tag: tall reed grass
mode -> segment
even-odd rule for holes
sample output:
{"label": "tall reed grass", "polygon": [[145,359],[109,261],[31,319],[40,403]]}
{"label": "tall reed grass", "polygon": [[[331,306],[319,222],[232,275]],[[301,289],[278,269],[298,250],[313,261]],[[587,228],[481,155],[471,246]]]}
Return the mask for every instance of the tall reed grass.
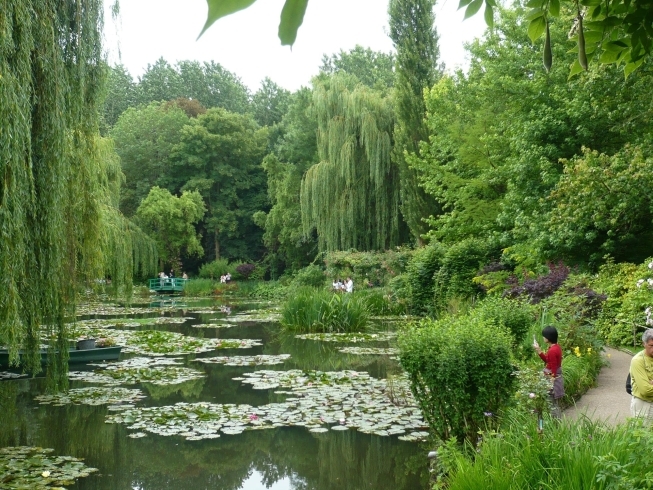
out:
{"label": "tall reed grass", "polygon": [[300,288],[285,304],[282,310],[281,325],[288,330],[301,331],[326,332],[358,332],[365,328],[369,319],[369,312],[363,299],[357,296],[350,294],[328,292],[312,288]]}
{"label": "tall reed grass", "polygon": [[511,413],[502,424],[503,429],[499,433],[483,434],[483,441],[475,449],[467,448],[462,450],[451,441],[439,450],[442,475],[434,488],[453,490],[486,488],[494,490],[537,489],[566,490],[595,489],[634,489],[653,488],[653,468],[647,456],[653,451],[653,432],[636,421],[614,427],[584,418],[575,421],[569,420],[556,421],[546,417],[543,433],[539,433],[534,419],[527,414]]}

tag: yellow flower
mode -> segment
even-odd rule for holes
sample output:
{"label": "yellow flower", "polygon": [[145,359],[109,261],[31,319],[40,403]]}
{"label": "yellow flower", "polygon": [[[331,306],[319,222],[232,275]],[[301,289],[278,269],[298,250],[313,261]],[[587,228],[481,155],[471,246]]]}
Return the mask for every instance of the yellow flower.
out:
{"label": "yellow flower", "polygon": [[574,353],[577,357],[581,357],[580,349],[578,346],[574,348]]}
{"label": "yellow flower", "polygon": [[591,347],[588,347],[587,349],[587,353],[590,354],[591,354],[592,350]]}

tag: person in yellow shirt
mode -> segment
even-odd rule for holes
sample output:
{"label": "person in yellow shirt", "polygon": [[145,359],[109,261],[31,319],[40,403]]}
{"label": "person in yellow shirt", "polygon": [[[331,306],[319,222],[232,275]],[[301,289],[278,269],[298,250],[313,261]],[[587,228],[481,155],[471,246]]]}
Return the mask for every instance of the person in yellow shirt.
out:
{"label": "person in yellow shirt", "polygon": [[653,422],[653,329],[649,328],[643,333],[642,338],[644,349],[638,353],[632,358],[630,366],[630,371],[632,386],[631,413],[632,417],[646,417]]}

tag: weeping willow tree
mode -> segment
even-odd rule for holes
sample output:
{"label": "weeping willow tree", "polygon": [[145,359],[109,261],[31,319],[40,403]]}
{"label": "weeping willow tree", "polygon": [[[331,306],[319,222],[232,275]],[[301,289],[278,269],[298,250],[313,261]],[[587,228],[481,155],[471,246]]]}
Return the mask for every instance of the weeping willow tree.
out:
{"label": "weeping willow tree", "polygon": [[320,251],[355,249],[360,250],[385,249],[400,243],[400,219],[398,173],[390,158],[394,120],[392,102],[378,92],[362,85],[355,78],[345,74],[337,74],[330,77],[317,78],[314,82],[313,109],[318,122],[317,138],[319,162],[308,169],[302,181],[300,198],[303,232],[308,235],[317,230]]}
{"label": "weeping willow tree", "polygon": [[[77,286],[103,275],[110,255],[126,245],[125,240],[105,243],[120,220],[111,211],[111,177],[111,164],[103,160],[104,151],[98,136],[98,112],[105,72],[101,48],[102,0],[0,0],[0,175],[0,344],[7,346],[12,364],[17,362],[20,348],[24,350],[23,361],[26,370],[35,373],[41,369],[39,352],[42,342],[48,345],[48,378],[51,389],[64,389],[67,385],[67,351],[66,321],[73,316]],[[120,266],[114,264],[109,267],[119,272]]]}

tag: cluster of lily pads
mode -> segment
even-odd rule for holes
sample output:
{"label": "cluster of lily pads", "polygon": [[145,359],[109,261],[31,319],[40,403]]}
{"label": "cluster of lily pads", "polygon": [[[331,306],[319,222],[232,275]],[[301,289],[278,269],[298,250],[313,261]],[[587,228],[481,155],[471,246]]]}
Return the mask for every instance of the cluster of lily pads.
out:
{"label": "cluster of lily pads", "polygon": [[80,320],[76,324],[85,327],[116,328],[131,328],[146,325],[180,324],[193,319],[193,317],[182,317],[160,316],[162,317],[143,318],[95,319]]}
{"label": "cluster of lily pads", "polygon": [[245,431],[290,426],[303,426],[314,432],[352,429],[381,436],[398,435],[405,440],[419,440],[428,436],[419,410],[415,404],[400,406],[393,404],[386,392],[386,381],[373,378],[364,372],[348,371],[335,372],[303,371],[298,370],[284,371],[264,370],[246,374],[244,378],[234,378],[250,385],[256,389],[286,388],[274,393],[290,396],[283,402],[254,407],[245,404],[181,403],[170,406],[127,409],[118,414],[107,416],[107,423],[128,423],[130,429],[139,431],[139,438],[144,431],[166,436],[179,435],[189,440],[196,440],[219,437],[219,432],[225,434],[237,434]]}
{"label": "cluster of lily pads", "polygon": [[259,339],[207,339],[191,337],[175,332],[154,330],[131,331],[90,326],[82,328],[77,328],[74,332],[75,336],[84,335],[94,337],[111,339],[115,344],[123,346],[122,353],[134,353],[151,356],[177,355],[206,352],[219,349],[249,348],[262,345]]}
{"label": "cluster of lily pads", "polygon": [[248,322],[271,323],[278,322],[281,318],[281,314],[276,310],[264,310],[260,311],[247,313],[240,313],[230,316],[223,318],[224,321],[237,323],[244,322]]}
{"label": "cluster of lily pads", "polygon": [[87,388],[81,388],[71,389],[67,392],[60,392],[52,394],[39,395],[34,398],[44,405],[62,406],[67,405],[90,405],[94,406],[103,405],[110,405],[126,407],[124,404],[132,404],[146,397],[141,390],[116,387],[89,387]]}
{"label": "cluster of lily pads", "polygon": [[12,379],[16,379],[20,378],[28,376],[26,375],[28,374],[23,374],[11,372],[3,371],[1,372],[0,373],[0,380]]}
{"label": "cluster of lily pads", "polygon": [[178,384],[206,376],[203,372],[184,367],[178,362],[178,358],[142,358],[139,357],[113,363],[94,364],[104,369],[93,371],[75,371],[69,372],[69,379],[107,385],[133,384],[145,382],[161,386]]}
{"label": "cluster of lily pads", "polygon": [[72,485],[77,478],[86,477],[99,470],[86,466],[81,460],[70,456],[55,456],[50,454],[55,450],[47,448],[19,446],[21,447],[8,447],[0,448],[0,487],[7,490],[20,489],[42,490],[59,488],[64,485]]}
{"label": "cluster of lily pads", "polygon": [[123,318],[129,315],[142,314],[161,313],[165,311],[174,311],[178,308],[175,306],[155,308],[151,307],[128,307],[115,304],[105,303],[86,303],[77,305],[76,310],[77,316],[95,315],[112,316],[119,316]]}
{"label": "cluster of lily pads", "polygon": [[228,356],[204,358],[195,359],[195,361],[212,364],[221,364],[229,366],[248,366],[271,365],[283,364],[286,360],[290,358],[290,354],[282,354],[278,355],[269,355],[247,356]]}
{"label": "cluster of lily pads", "polygon": [[228,323],[204,323],[202,324],[196,324],[191,326],[194,328],[200,328],[204,329],[213,328],[230,328],[236,326]]}
{"label": "cluster of lily pads", "polygon": [[356,355],[389,355],[394,356],[398,354],[399,350],[396,348],[382,348],[360,347],[345,347],[337,350],[340,351],[338,352]]}
{"label": "cluster of lily pads", "polygon": [[353,343],[379,341],[388,341],[396,337],[396,332],[380,332],[378,333],[309,333],[296,335],[296,338],[307,340],[312,340],[328,342]]}

